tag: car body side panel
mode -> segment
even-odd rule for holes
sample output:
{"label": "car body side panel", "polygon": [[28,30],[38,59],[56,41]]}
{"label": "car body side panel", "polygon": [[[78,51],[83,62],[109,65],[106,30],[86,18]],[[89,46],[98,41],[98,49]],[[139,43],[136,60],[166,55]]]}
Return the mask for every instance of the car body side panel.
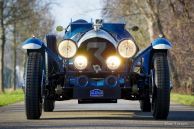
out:
{"label": "car body side panel", "polygon": [[134,57],[132,66],[131,67],[130,72],[133,72],[135,67],[139,61],[141,61],[143,68],[143,69],[146,74],[149,74],[150,65],[150,61],[152,57],[152,53],[153,49],[151,45],[149,46],[145,49],[137,53],[138,54]]}

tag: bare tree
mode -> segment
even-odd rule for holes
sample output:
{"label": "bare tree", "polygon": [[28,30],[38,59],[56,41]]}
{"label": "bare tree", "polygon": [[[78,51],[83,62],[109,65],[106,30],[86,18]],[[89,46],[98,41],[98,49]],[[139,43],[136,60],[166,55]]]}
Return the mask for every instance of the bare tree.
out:
{"label": "bare tree", "polygon": [[194,43],[193,45],[194,39],[193,35],[194,31],[194,2],[191,0],[104,0],[104,8],[103,13],[104,17],[110,19],[117,15],[124,17],[128,17],[127,26],[134,23],[140,27],[140,33],[132,33],[137,41],[141,49],[143,45],[143,47],[155,38],[160,34],[164,35],[166,37],[172,41],[174,47],[171,51],[170,56],[171,60],[170,64],[172,69],[172,73],[173,83],[175,87],[174,89],[179,92],[191,93],[191,90],[194,94],[194,87],[192,87],[194,83],[194,78],[193,80],[194,72]]}
{"label": "bare tree", "polygon": [[0,3],[0,17],[1,17],[0,21],[1,19],[0,24],[1,22],[0,31],[0,39],[1,37],[0,42],[0,93],[4,92],[3,81],[4,80],[3,75],[3,69],[4,65],[3,67],[4,57],[3,59],[4,55],[4,51],[3,51],[5,43],[5,28],[3,23],[4,21],[2,17],[3,17],[4,9],[3,10],[4,6],[3,8],[4,3],[5,2],[1,0]]}
{"label": "bare tree", "polygon": [[4,77],[4,61],[10,59],[4,59],[4,55],[7,53],[4,53],[5,49],[5,45],[8,40],[11,41],[12,39],[12,43],[10,47],[12,47],[13,53],[13,82],[12,89],[14,90],[16,89],[17,77],[16,69],[17,63],[22,64],[24,64],[20,62],[24,62],[24,56],[20,55],[21,56],[16,56],[18,55],[17,50],[17,46],[27,38],[34,34],[34,35],[39,36],[42,38],[46,33],[50,32],[53,25],[54,21],[51,15],[50,10],[51,1],[35,0],[0,0],[0,14],[1,18],[0,20],[1,24],[0,29],[0,36],[1,34],[0,44],[0,92],[4,92],[4,87],[3,82],[5,78]]}
{"label": "bare tree", "polygon": [[[14,70],[13,75],[13,80],[14,84],[13,87],[14,91],[16,88],[17,78],[16,74],[17,56],[17,49],[16,49],[19,43],[20,43],[27,38],[33,35],[39,36],[42,37],[51,30],[51,29],[53,25],[54,21],[52,17],[50,12],[51,2],[45,2],[34,0],[27,1],[25,0],[18,0],[15,4],[14,9],[15,7],[15,10],[12,18],[13,34],[13,39],[14,61],[13,66]],[[23,58],[25,57],[24,55]]]}

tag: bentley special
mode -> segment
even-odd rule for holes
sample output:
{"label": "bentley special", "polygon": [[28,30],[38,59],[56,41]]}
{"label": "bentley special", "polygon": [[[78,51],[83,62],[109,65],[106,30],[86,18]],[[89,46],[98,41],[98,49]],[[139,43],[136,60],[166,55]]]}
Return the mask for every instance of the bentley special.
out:
{"label": "bentley special", "polygon": [[[172,48],[172,44],[164,37],[159,37],[152,41],[148,47],[143,50],[139,51],[138,47],[133,37],[125,28],[125,23],[106,23],[99,19],[94,22],[88,22],[81,19],[71,22],[65,29],[61,26],[56,27],[58,31],[64,31],[64,37],[62,41],[57,41],[56,35],[46,35],[45,41],[35,37],[28,38],[22,45],[22,48],[27,51],[27,60],[25,72],[25,106],[27,119],[39,119],[43,108],[45,112],[52,112],[54,109],[55,101],[62,101],[72,99],[77,99],[79,104],[84,103],[116,103],[118,99],[132,100],[136,100],[140,102],[140,109],[144,112],[152,112],[154,119],[167,119],[169,111],[171,85],[170,83],[168,51]],[[139,28],[135,26],[130,30],[134,31]]]}

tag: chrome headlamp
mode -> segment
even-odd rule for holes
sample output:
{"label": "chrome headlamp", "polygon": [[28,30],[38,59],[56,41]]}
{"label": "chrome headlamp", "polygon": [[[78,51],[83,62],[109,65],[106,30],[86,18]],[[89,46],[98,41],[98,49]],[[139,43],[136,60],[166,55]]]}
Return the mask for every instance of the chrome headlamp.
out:
{"label": "chrome headlamp", "polygon": [[110,70],[114,70],[118,69],[121,63],[120,58],[116,56],[111,56],[107,58],[106,62],[107,66]]}
{"label": "chrome headlamp", "polygon": [[58,49],[58,51],[61,56],[65,58],[72,58],[74,55],[75,57],[75,55],[77,51],[77,45],[74,41],[70,40],[64,40],[59,44]]}
{"label": "chrome headlamp", "polygon": [[122,40],[118,45],[118,49],[117,47],[118,52],[120,55],[121,56],[124,58],[129,58],[133,57],[136,53],[137,51],[137,47],[135,43],[133,43],[135,42],[129,39],[126,40]]}
{"label": "chrome headlamp", "polygon": [[80,70],[84,70],[87,66],[88,65],[88,61],[86,57],[81,55],[77,56],[76,56],[74,61],[74,65],[76,69]]}

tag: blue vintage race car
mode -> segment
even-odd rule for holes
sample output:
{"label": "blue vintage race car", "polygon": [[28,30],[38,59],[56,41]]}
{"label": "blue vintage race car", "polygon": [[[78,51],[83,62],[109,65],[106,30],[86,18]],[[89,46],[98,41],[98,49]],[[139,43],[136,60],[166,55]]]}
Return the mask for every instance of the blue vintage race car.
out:
{"label": "blue vintage race car", "polygon": [[[170,84],[168,52],[172,47],[171,43],[167,39],[160,37],[156,39],[145,49],[139,52],[135,41],[129,32],[125,28],[125,24],[121,23],[104,23],[103,20],[98,19],[93,23],[89,23],[84,20],[78,20],[70,23],[68,27],[64,29],[60,26],[56,28],[59,31],[65,30],[64,38],[58,45],[56,35],[47,35],[45,42],[35,37],[29,38],[22,44],[22,48],[27,50],[27,56],[28,54],[25,76],[25,103],[27,119],[39,119],[42,111],[42,105],[45,112],[52,112],[54,109],[54,105],[55,101],[59,101],[73,99],[78,99],[78,103],[116,103],[117,99],[136,100],[140,100],[140,107],[143,112],[152,112],[155,119],[166,119],[169,113],[170,93],[171,88]],[[137,27],[133,27],[132,30],[137,30]]]}

